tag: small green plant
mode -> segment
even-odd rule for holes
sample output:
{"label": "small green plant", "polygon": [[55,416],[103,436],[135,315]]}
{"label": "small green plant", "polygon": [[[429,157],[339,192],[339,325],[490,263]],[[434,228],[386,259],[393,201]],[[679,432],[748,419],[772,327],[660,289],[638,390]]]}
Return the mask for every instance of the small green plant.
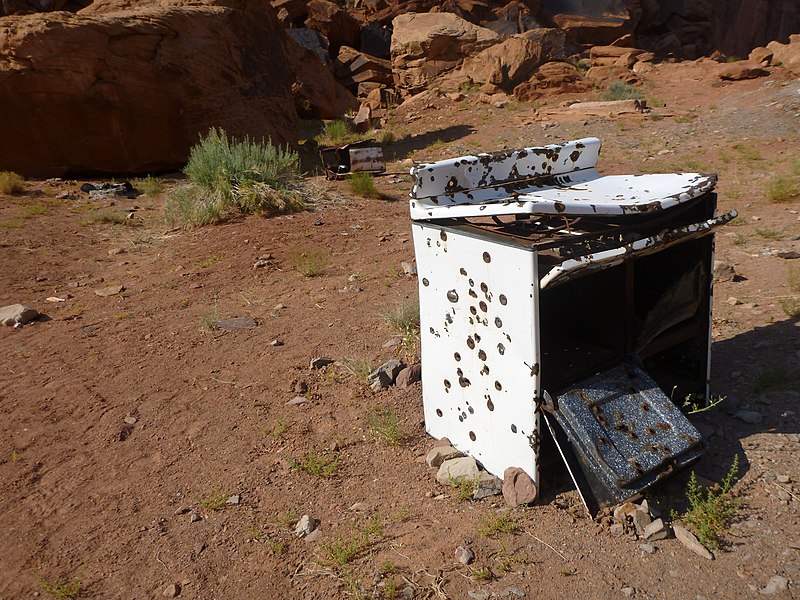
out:
{"label": "small green plant", "polygon": [[349,181],[351,189],[357,196],[368,198],[379,198],[380,194],[376,188],[371,174],[366,172],[354,172],[351,176]]}
{"label": "small green plant", "polygon": [[472,81],[464,82],[460,87],[460,92],[466,95],[472,95],[476,94],[480,92],[480,85]]}
{"label": "small green plant", "polygon": [[204,510],[213,511],[219,510],[224,507],[229,496],[228,494],[212,493],[211,495],[204,497],[200,497],[196,498],[197,503],[200,508]]}
{"label": "small green plant", "polygon": [[344,120],[335,120],[324,123],[323,132],[317,138],[317,142],[322,146],[341,146],[351,141],[354,136],[354,132],[349,122]]}
{"label": "small green plant", "polygon": [[385,576],[393,574],[397,571],[397,566],[393,561],[389,560],[385,560],[379,567],[379,571],[380,575]]}
{"label": "small green plant", "polygon": [[767,183],[766,190],[766,194],[769,201],[775,203],[781,203],[790,201],[800,195],[800,177],[792,176],[776,176]]}
{"label": "small green plant", "polygon": [[375,411],[372,415],[369,422],[369,427],[370,437],[377,441],[393,447],[402,443],[407,436],[400,426],[400,422],[397,414],[394,410],[386,409]]}
{"label": "small green plant", "polygon": [[756,234],[766,239],[779,240],[782,238],[782,235],[778,232],[774,230],[770,229],[756,229]]}
{"label": "small green plant", "polygon": [[285,432],[287,431],[288,427],[283,418],[284,417],[280,417],[276,423],[274,424],[272,428],[268,430],[268,435],[276,439],[280,439]]}
{"label": "small green plant", "polygon": [[800,299],[794,298],[790,298],[781,300],[780,304],[784,314],[790,318],[796,318],[800,317]]}
{"label": "small green plant", "polygon": [[109,224],[131,226],[137,226],[135,220],[127,217],[125,213],[110,210],[92,211],[79,221],[81,225],[85,226],[95,224]]}
{"label": "small green plant", "polygon": [[490,581],[494,578],[492,574],[488,567],[484,567],[482,568],[471,568],[470,576],[473,580],[483,582]]}
{"label": "small green plant", "polygon": [[293,470],[300,470],[315,477],[330,478],[335,474],[339,464],[339,456],[332,452],[319,452],[312,448],[302,457],[298,460],[291,460],[290,463]]}
{"label": "small green plant", "polygon": [[383,589],[383,598],[386,600],[394,600],[399,597],[399,588],[398,583],[392,578],[385,581]]}
{"label": "small green plant", "polygon": [[21,218],[26,219],[35,216],[44,215],[48,213],[49,209],[46,205],[39,203],[33,203],[31,204],[25,205],[22,211]]}
{"label": "small green plant", "polygon": [[328,253],[321,249],[314,248],[310,249],[293,251],[290,255],[290,259],[293,265],[294,269],[304,277],[315,277],[323,275],[329,263]]}
{"label": "small green plant", "polygon": [[620,81],[615,81],[608,85],[602,96],[604,100],[612,101],[634,99],[642,99],[643,97],[642,91],[635,87]]}
{"label": "small green plant", "polygon": [[224,207],[217,198],[204,193],[201,189],[193,186],[183,185],[174,190],[165,204],[165,220],[168,226],[172,227],[178,225],[188,228],[200,227],[217,222],[222,218]]}
{"label": "small green plant", "polygon": [[697,397],[691,394],[686,396],[681,407],[684,412],[690,415],[710,411],[723,402],[727,398],[724,396],[710,396],[708,403],[705,402],[703,397]]}
{"label": "small green plant", "polygon": [[344,538],[338,536],[329,544],[323,545],[322,549],[327,559],[339,567],[343,567],[357,558],[383,535],[382,522],[380,515],[376,515],[362,523],[350,537]]}
{"label": "small green plant", "polygon": [[478,480],[477,476],[474,478],[462,477],[458,478],[454,478],[451,476],[448,481],[448,485],[456,489],[456,498],[461,502],[465,502],[472,499],[474,493],[478,486]]}
{"label": "small green plant", "polygon": [[369,359],[362,357],[347,357],[342,362],[345,369],[361,383],[366,384],[369,375],[373,370],[371,361]]}
{"label": "small green plant", "polygon": [[719,548],[721,536],[726,532],[730,521],[735,517],[738,511],[738,503],[731,493],[732,488],[738,478],[739,458],[737,453],[730,469],[720,483],[718,492],[704,488],[697,483],[696,475],[692,471],[685,493],[690,507],[680,518],[695,530],[701,543],[706,546],[713,549]]}
{"label": "small green plant", "polygon": [[733,55],[725,57],[725,62],[728,63],[732,63],[737,62],[742,60],[740,57]]}
{"label": "small green plant", "polygon": [[574,568],[572,567],[566,567],[559,570],[559,574],[562,576],[567,577],[575,575],[578,571]]}
{"label": "small green plant", "polygon": [[16,219],[12,219],[5,221],[0,221],[0,228],[9,228],[7,229],[16,228],[21,228],[24,224],[22,220],[18,218],[14,218]]}
{"label": "small green plant", "polygon": [[144,194],[151,197],[162,193],[165,187],[162,179],[148,175],[147,177],[135,179],[133,182],[134,188],[140,191]]}
{"label": "small green plant", "polygon": [[399,302],[381,312],[381,317],[392,329],[403,337],[403,347],[406,352],[415,355],[419,340],[420,316],[419,302],[418,298],[411,299]]}
{"label": "small green plant", "polygon": [[298,520],[298,514],[292,511],[285,511],[285,512],[276,514],[275,523],[282,529],[291,529],[295,525]]}
{"label": "small green plant", "polygon": [[395,142],[396,138],[395,134],[390,130],[382,130],[378,138],[378,142],[382,145],[387,145]]}
{"label": "small green plant", "polygon": [[756,395],[766,391],[779,391],[791,389],[793,385],[792,379],[790,373],[785,369],[781,367],[774,367],[761,372],[755,377],[752,387],[752,393]]}
{"label": "small green plant", "polygon": [[747,243],[747,237],[744,235],[737,233],[733,235],[733,237],[732,241],[734,245],[739,246],[743,245]]}
{"label": "small green plant", "polygon": [[794,267],[790,267],[787,276],[787,283],[790,290],[794,292],[800,292],[800,270]]}
{"label": "small green plant", "polygon": [[750,161],[758,161],[763,159],[763,158],[758,151],[750,146],[743,144],[736,144],[732,146],[732,149],[738,153],[739,157],[745,160]]}
{"label": "small green plant", "polygon": [[508,513],[504,514],[498,514],[494,511],[491,511],[482,518],[478,526],[478,532],[485,537],[495,538],[502,534],[510,534],[518,531],[519,525],[514,516]]}
{"label": "small green plant", "polygon": [[195,263],[194,267],[198,269],[205,269],[220,261],[223,258],[219,255],[211,255]]}
{"label": "small green plant", "polygon": [[440,138],[437,138],[426,147],[429,149],[439,149],[443,148],[446,144],[447,143]]}
{"label": "small green plant", "polygon": [[24,178],[18,174],[10,171],[2,171],[0,174],[0,193],[12,195],[19,193],[24,189]]}
{"label": "small green plant", "polygon": [[41,586],[43,591],[54,598],[61,600],[68,600],[78,598],[84,595],[85,591],[82,587],[79,576],[70,578],[58,578],[53,581],[49,581],[41,579]]}

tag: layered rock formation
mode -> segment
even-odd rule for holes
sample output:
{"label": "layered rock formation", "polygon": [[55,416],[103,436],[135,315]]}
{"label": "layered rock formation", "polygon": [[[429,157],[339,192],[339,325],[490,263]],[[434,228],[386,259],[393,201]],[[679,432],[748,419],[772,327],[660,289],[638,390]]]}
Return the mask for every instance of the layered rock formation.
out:
{"label": "layered rock formation", "polygon": [[212,126],[223,127],[230,135],[271,138],[277,144],[295,143],[296,116],[281,29],[268,5],[260,0],[221,0],[217,2],[171,2],[163,0],[154,5],[140,6],[134,11],[119,10],[114,2],[97,3],[80,14],[59,13],[0,18],[0,137],[0,168],[13,170],[28,176],[58,176],[73,173],[140,173],[182,168],[191,146]]}

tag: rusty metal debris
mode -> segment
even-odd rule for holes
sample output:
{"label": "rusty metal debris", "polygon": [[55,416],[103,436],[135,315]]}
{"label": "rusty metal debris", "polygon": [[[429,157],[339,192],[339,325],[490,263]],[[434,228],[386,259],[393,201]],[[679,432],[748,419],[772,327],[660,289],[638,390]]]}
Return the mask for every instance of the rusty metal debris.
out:
{"label": "rusty metal debris", "polygon": [[[561,452],[589,511],[624,500],[700,456],[703,440],[671,400],[708,398],[713,232],[737,213],[716,214],[715,175],[684,173],[630,176],[602,176],[596,169],[601,142],[594,137],[556,145],[449,159],[414,167],[410,207],[420,287],[423,395],[426,429],[436,437],[448,437],[456,448],[475,457],[489,472],[501,476],[507,467],[522,467],[539,487],[539,459],[542,452]],[[543,436],[541,418],[544,410],[551,435]]]}
{"label": "rusty metal debris", "polygon": [[320,157],[326,172],[326,179],[342,179],[356,172],[381,173],[385,171],[385,163],[382,148],[375,144],[374,140],[365,140],[339,147],[323,148],[319,150]]}

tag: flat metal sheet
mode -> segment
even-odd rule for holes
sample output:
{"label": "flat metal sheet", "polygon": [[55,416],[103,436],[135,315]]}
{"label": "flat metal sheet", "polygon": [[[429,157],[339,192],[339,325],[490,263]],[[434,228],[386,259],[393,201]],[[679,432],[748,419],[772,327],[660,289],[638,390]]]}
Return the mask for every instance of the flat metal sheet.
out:
{"label": "flat metal sheet", "polygon": [[580,491],[584,497],[589,489],[598,507],[618,504],[646,488],[665,476],[699,458],[704,448],[702,436],[645,371],[629,361],[599,373],[572,386],[545,403],[545,408],[555,419],[566,435],[589,487]]}
{"label": "flat metal sheet", "polygon": [[515,182],[431,197],[412,199],[410,203],[411,219],[418,220],[520,214],[601,215],[613,216],[658,212],[689,201],[713,189],[716,183],[716,176],[692,173],[602,176],[593,167],[584,170],[522,182]]}

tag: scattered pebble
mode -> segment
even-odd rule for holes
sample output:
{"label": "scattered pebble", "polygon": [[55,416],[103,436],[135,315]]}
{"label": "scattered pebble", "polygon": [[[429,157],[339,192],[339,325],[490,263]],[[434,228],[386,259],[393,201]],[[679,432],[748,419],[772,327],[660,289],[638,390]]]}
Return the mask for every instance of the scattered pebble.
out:
{"label": "scattered pebble", "polygon": [[113,285],[100,288],[94,290],[96,295],[102,297],[108,297],[120,294],[126,288],[122,285]]}
{"label": "scattered pebble", "polygon": [[366,512],[370,510],[370,506],[366,503],[362,502],[356,502],[349,507],[349,510],[359,512]]}
{"label": "scattered pebble", "polygon": [[523,504],[528,504],[536,500],[538,494],[538,490],[532,478],[522,469],[518,467],[509,467],[504,470],[502,492],[505,500],[508,505],[514,507]]}
{"label": "scattered pebble", "polygon": [[435,468],[439,468],[444,461],[464,456],[459,450],[458,450],[451,446],[441,446],[432,448],[425,458],[428,467]]}
{"label": "scattered pebble", "polygon": [[654,520],[645,527],[642,533],[643,537],[649,541],[655,541],[665,539],[669,536],[669,527],[662,521],[664,520],[660,518]]}
{"label": "scattered pebble", "polygon": [[408,366],[401,370],[396,379],[395,384],[400,388],[406,388],[420,381],[422,369],[420,362],[412,365]]}
{"label": "scattered pebble", "polygon": [[399,337],[395,337],[388,340],[384,343],[382,347],[385,348],[393,348],[401,345],[403,341],[403,338]]}
{"label": "scattered pebble", "polygon": [[766,586],[759,590],[760,594],[769,595],[774,594],[788,589],[788,579],[778,575],[773,575],[768,582]]}
{"label": "scattered pebble", "polygon": [[293,406],[302,405],[310,402],[310,400],[303,396],[297,396],[290,400],[285,403],[288,406]]}
{"label": "scattered pebble", "polygon": [[776,481],[779,483],[783,484],[787,484],[791,483],[791,479],[789,476],[782,474],[778,474],[776,477]]}
{"label": "scattered pebble", "polygon": [[307,536],[317,528],[319,521],[316,519],[306,514],[300,518],[295,527],[295,533],[298,537],[302,538]]}
{"label": "scattered pebble", "polygon": [[400,265],[403,270],[404,274],[411,277],[417,275],[417,267],[416,262],[401,262]]}
{"label": "scattered pebble", "polygon": [[5,326],[20,327],[39,317],[40,313],[36,310],[30,307],[20,304],[14,304],[0,308],[0,323]]}
{"label": "scattered pebble", "polygon": [[279,347],[284,345],[284,343],[282,340],[275,338],[277,339],[273,339],[270,343],[271,346],[275,347]]}
{"label": "scattered pebble", "polygon": [[335,362],[334,359],[326,357],[315,357],[310,362],[310,370],[318,370],[323,368]]}
{"label": "scattered pebble", "polygon": [[471,564],[475,559],[475,553],[469,548],[462,546],[458,546],[455,551],[455,555],[457,560],[462,564],[467,565]]}
{"label": "scattered pebble", "polygon": [[635,594],[635,590],[633,587],[629,586],[623,586],[621,590],[623,595],[627,597],[631,597]]}
{"label": "scattered pebble", "polygon": [[202,520],[202,517],[198,514],[193,512],[190,516],[189,520],[191,524],[192,523],[198,522]]}
{"label": "scattered pebble", "polygon": [[228,319],[218,320],[214,322],[214,327],[221,330],[230,331],[244,329],[253,329],[258,325],[257,321],[251,317],[235,317]]}
{"label": "scattered pebble", "polygon": [[373,391],[377,392],[394,384],[399,374],[405,366],[399,359],[391,359],[371,372],[367,378],[367,382]]}
{"label": "scattered pebble", "polygon": [[654,554],[656,551],[656,547],[650,544],[644,543],[639,545],[640,550],[645,553],[648,554]]}
{"label": "scattered pebble", "polygon": [[137,418],[129,415],[124,418],[124,422],[129,425],[135,425],[137,422]]}
{"label": "scattered pebble", "polygon": [[177,597],[180,593],[181,587],[177,584],[170,584],[163,590],[162,595],[167,598],[173,598]]}
{"label": "scattered pebble", "polygon": [[714,558],[710,551],[701,544],[695,535],[679,525],[673,525],[673,530],[676,538],[687,548],[699,556],[711,560]]}
{"label": "scattered pebble", "polygon": [[232,495],[226,500],[226,504],[231,505],[239,505],[241,501],[241,499],[240,495]]}
{"label": "scattered pebble", "polygon": [[752,410],[743,409],[738,411],[733,415],[738,419],[749,424],[760,424],[763,420],[763,416],[760,412]]}

